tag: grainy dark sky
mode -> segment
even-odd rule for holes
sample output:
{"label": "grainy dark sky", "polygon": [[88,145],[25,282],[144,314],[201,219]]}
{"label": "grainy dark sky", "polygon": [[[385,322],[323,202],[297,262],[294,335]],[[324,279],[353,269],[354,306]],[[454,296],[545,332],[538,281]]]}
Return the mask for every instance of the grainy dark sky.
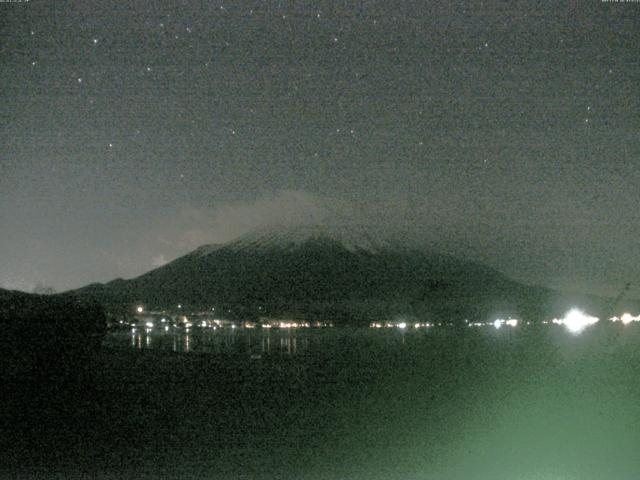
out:
{"label": "grainy dark sky", "polygon": [[259,224],[275,221],[344,220],[380,224],[385,231],[409,228],[415,236],[437,248],[492,264],[518,279],[576,290],[617,292],[627,280],[640,283],[640,53],[640,3],[588,1],[571,2],[281,1],[34,1],[0,4],[0,287],[28,289],[39,283],[62,289],[143,273],[204,243],[227,240]]}

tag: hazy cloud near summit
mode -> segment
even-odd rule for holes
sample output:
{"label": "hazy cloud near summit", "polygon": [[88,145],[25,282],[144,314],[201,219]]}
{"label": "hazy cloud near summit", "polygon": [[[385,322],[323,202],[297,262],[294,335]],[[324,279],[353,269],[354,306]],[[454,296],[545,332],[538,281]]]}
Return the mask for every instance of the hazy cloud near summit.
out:
{"label": "hazy cloud near summit", "polygon": [[[226,242],[261,227],[269,225],[282,225],[287,226],[311,224],[339,224],[362,223],[366,215],[348,201],[336,198],[325,197],[298,190],[283,190],[269,196],[263,197],[248,203],[236,203],[220,204],[209,209],[199,208],[185,208],[179,213],[178,228],[168,228],[162,227],[164,231],[158,237],[158,241],[169,245],[180,250],[192,250],[204,244]],[[175,220],[165,219],[170,223]]]}
{"label": "hazy cloud near summit", "polygon": [[321,196],[298,190],[284,190],[278,192],[274,195],[262,198],[248,204],[226,205],[214,209],[214,225],[216,229],[245,233],[256,228],[267,225],[337,224],[361,222],[362,220],[355,206],[343,199]]}

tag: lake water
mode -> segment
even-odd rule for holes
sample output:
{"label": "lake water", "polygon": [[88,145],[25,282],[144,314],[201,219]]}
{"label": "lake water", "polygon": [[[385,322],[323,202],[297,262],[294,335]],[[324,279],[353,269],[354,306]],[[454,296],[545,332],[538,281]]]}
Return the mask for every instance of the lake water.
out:
{"label": "lake water", "polygon": [[65,436],[70,454],[33,462],[31,467],[52,463],[65,478],[131,478],[322,479],[633,479],[640,471],[640,326],[602,323],[575,335],[559,326],[457,329],[444,327],[414,331],[360,329],[195,331],[177,334],[159,332],[111,333],[105,342],[105,350],[91,367],[94,375],[84,391],[94,391],[84,413],[73,412],[75,437]]}
{"label": "lake water", "polygon": [[436,336],[447,335],[449,327],[436,330],[416,329],[403,330],[396,328],[381,330],[357,328],[311,328],[283,329],[273,328],[233,329],[229,328],[213,330],[211,328],[171,329],[166,331],[162,328],[148,329],[140,328],[109,333],[104,343],[105,347],[119,349],[152,350],[182,353],[229,355],[237,355],[255,358],[265,356],[289,356],[312,355],[322,351],[329,351],[344,348],[359,348],[365,346],[375,351],[379,349],[398,348],[421,341],[425,335]]}
{"label": "lake water", "polygon": [[172,329],[166,332],[163,328],[149,329],[139,328],[131,331],[111,332],[105,341],[106,346],[120,349],[131,348],[140,350],[147,349],[188,353],[259,356],[263,355],[295,355],[307,353],[311,345],[312,349],[324,345],[328,347],[339,337],[343,330],[313,329],[264,329],[260,328],[248,329],[235,329],[227,328],[218,330],[194,328],[189,331]]}

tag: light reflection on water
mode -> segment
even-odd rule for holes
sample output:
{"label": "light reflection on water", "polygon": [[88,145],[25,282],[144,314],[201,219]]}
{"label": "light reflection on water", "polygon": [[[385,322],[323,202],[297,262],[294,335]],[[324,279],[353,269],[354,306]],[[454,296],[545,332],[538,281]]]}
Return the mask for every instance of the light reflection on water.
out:
{"label": "light reflection on water", "polygon": [[550,341],[557,343],[559,350],[567,353],[584,349],[588,350],[588,345],[607,331],[613,332],[622,331],[616,324],[602,330],[593,328],[582,333],[581,338],[577,338],[575,334],[555,325],[548,325],[539,330],[535,328],[503,329],[456,329],[448,328],[408,331],[396,329],[367,329],[341,328],[319,329],[199,329],[141,329],[135,328],[129,331],[115,331],[108,334],[104,343],[107,347],[122,349],[147,349],[165,351],[199,353],[245,355],[256,359],[264,355],[282,355],[287,356],[304,355],[316,351],[343,350],[347,348],[373,348],[410,349],[418,347],[424,339],[445,337],[457,341],[476,337],[494,341],[518,338],[523,339],[549,336]]}
{"label": "light reflection on water", "polygon": [[[396,329],[377,330],[357,328],[301,329],[177,329],[147,329],[109,332],[103,344],[108,347],[122,349],[152,350],[197,353],[244,355],[259,358],[263,355],[275,355],[290,356],[312,354],[319,351],[340,350],[353,347],[358,348],[367,345],[374,348],[411,348],[428,336],[452,335],[446,329],[439,332],[423,330],[408,332]],[[496,335],[492,330],[485,332],[469,332],[475,334]],[[509,336],[509,332],[501,332],[501,336]]]}
{"label": "light reflection on water", "polygon": [[312,343],[320,343],[324,341],[321,332],[314,332],[290,330],[242,330],[203,330],[185,331],[143,330],[135,329],[128,332],[113,332],[108,335],[105,341],[106,346],[117,348],[123,348],[165,350],[177,352],[232,354],[247,354],[255,357],[264,354],[297,355],[306,352]]}

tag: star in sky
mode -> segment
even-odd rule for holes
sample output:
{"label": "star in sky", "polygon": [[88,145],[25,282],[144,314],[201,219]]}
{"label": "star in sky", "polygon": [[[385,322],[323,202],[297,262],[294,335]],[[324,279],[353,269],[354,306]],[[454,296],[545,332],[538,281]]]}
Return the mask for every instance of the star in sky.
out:
{"label": "star in sky", "polygon": [[[290,4],[252,1],[245,4],[230,3],[203,10],[187,3],[176,10],[162,5],[152,12],[140,3],[128,4],[132,14],[97,17],[89,24],[80,10],[63,10],[54,2],[33,2],[7,19],[5,31],[21,48],[6,47],[2,73],[9,81],[0,101],[1,114],[8,119],[0,169],[0,204],[15,241],[0,240],[0,257],[17,259],[12,269],[20,269],[20,260],[36,255],[25,247],[28,238],[53,235],[59,243],[85,250],[90,242],[81,243],[82,217],[90,218],[100,248],[123,255],[142,219],[174,217],[185,206],[197,209],[242,202],[290,189],[376,205],[381,212],[401,203],[410,211],[428,211],[415,226],[427,229],[438,217],[462,238],[490,236],[489,230],[508,230],[514,238],[494,259],[498,263],[516,248],[517,240],[552,219],[570,228],[585,208],[587,223],[602,219],[620,225],[636,225],[636,209],[604,186],[621,177],[632,189],[638,179],[632,154],[638,150],[638,66],[632,46],[640,42],[639,32],[633,29],[633,10],[594,2],[577,11],[562,6],[542,13],[535,5],[486,9],[469,4],[463,10],[435,2],[380,2],[351,10],[324,2],[293,8]],[[109,261],[95,267],[82,281],[104,280],[143,271],[116,272]],[[54,266],[52,278],[72,278],[67,266]],[[594,246],[600,228],[592,228],[580,241]],[[34,180],[31,171],[52,171],[58,174],[46,180]],[[113,218],[132,219],[126,228],[107,228]],[[57,211],[56,205],[72,205],[77,214]],[[529,264],[517,271],[538,274]],[[175,182],[177,172],[187,173],[182,182]],[[87,8],[107,8],[90,0]],[[68,185],[84,185],[90,195]],[[47,261],[54,264],[59,257],[50,252]],[[61,218],[50,226],[43,218]],[[555,251],[563,249],[559,233]]]}

